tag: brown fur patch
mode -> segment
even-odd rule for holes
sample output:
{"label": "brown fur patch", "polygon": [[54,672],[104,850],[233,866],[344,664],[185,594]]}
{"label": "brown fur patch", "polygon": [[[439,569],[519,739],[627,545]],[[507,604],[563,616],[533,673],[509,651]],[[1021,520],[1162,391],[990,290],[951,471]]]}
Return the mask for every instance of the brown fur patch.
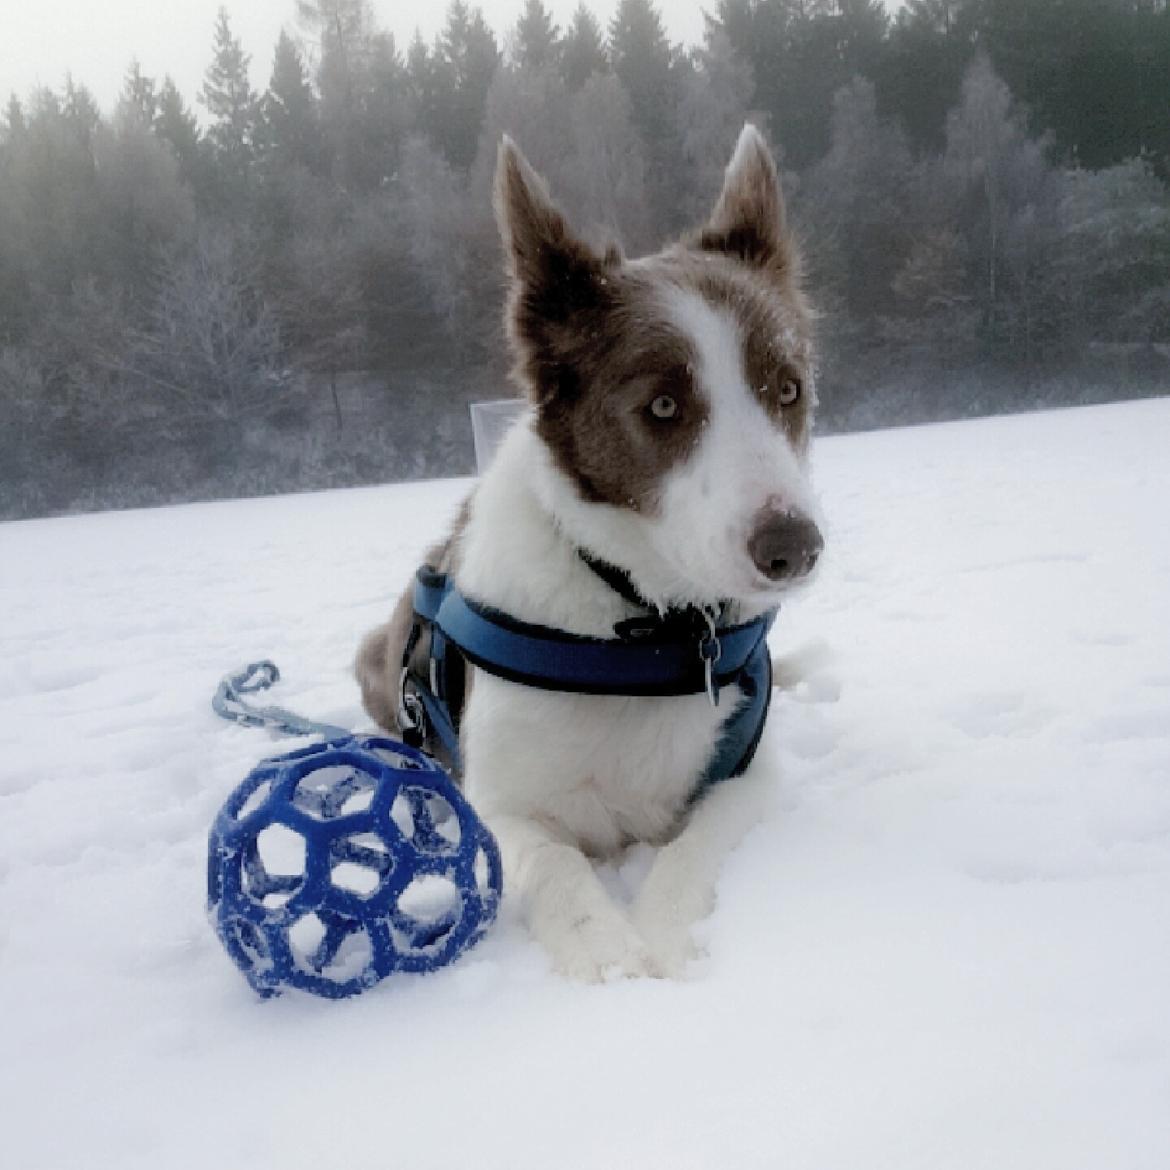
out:
{"label": "brown fur patch", "polygon": [[[649,511],[655,507],[655,490],[665,472],[686,457],[696,444],[711,409],[693,377],[697,356],[690,341],[656,313],[652,288],[627,275],[612,279],[613,308],[592,318],[583,334],[570,329],[542,337],[541,350],[558,369],[559,386],[542,401],[536,430],[586,500]],[[669,396],[677,407],[674,418],[656,418],[651,405],[659,396]]]}
{"label": "brown fur patch", "polygon": [[[789,408],[779,402],[780,387],[789,378],[804,387],[811,383],[811,315],[799,287],[800,259],[785,226],[783,202],[772,158],[756,132],[745,130],[708,226],[686,243],[630,266],[614,250],[600,256],[572,233],[541,180],[508,140],[501,145],[494,200],[506,249],[511,284],[506,320],[515,359],[514,378],[537,406],[537,430],[561,469],[573,480],[584,500],[653,511],[658,483],[696,446],[711,409],[693,376],[696,360],[692,341],[666,318],[660,294],[664,283],[691,288],[734,317],[741,336],[744,378],[797,450],[807,446],[812,395],[803,392]],[[649,404],[665,393],[679,404],[675,418],[656,419]]]}
{"label": "brown fur patch", "polygon": [[[399,684],[403,655],[413,622],[413,590],[414,577],[399,597],[389,620],[368,633],[362,640],[355,661],[354,671],[361,690],[363,706],[372,719],[380,726],[396,735],[401,733],[398,717],[400,697]],[[460,539],[469,519],[472,495],[464,500],[448,538],[429,549],[423,562],[430,567],[446,573],[454,572],[458,564]]]}

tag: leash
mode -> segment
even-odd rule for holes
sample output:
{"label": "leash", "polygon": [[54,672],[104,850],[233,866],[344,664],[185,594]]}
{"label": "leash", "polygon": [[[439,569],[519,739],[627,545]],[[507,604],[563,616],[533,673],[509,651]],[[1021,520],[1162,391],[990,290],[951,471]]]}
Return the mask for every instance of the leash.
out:
{"label": "leash", "polygon": [[275,663],[262,659],[228,675],[221,680],[212,700],[213,711],[225,720],[249,727],[265,727],[290,736],[320,735],[327,740],[352,737],[351,731],[345,728],[304,718],[289,710],[278,706],[256,706],[248,702],[243,696],[257,693],[268,689],[280,679],[280,673]]}

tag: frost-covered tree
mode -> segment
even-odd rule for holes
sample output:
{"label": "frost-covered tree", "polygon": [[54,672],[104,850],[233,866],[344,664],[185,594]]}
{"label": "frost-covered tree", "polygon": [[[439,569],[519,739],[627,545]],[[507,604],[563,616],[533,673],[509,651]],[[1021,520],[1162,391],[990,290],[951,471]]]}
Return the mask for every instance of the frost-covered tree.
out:
{"label": "frost-covered tree", "polygon": [[275,48],[271,78],[261,102],[261,142],[268,164],[283,167],[297,166],[313,169],[321,168],[323,160],[316,100],[301,54],[287,31],[282,29]]}
{"label": "frost-covered tree", "polygon": [[558,28],[550,13],[541,0],[525,0],[525,4],[515,28],[511,58],[517,66],[531,70],[556,65],[559,60],[561,45]]}
{"label": "frost-covered tree", "polygon": [[151,125],[157,116],[159,105],[159,95],[155,80],[143,74],[139,62],[135,59],[128,68],[119,99],[119,105],[125,109],[132,111],[144,125]]}
{"label": "frost-covered tree", "polygon": [[250,56],[233,33],[226,9],[220,8],[215,26],[212,61],[206,72],[200,98],[209,115],[210,124],[207,136],[223,180],[223,194],[228,199],[237,197],[246,184],[255,155],[256,137],[259,115],[259,100],[249,78]]}
{"label": "frost-covered tree", "polygon": [[966,228],[973,261],[982,269],[978,298],[987,325],[993,328],[1004,316],[1002,277],[1006,243],[1005,230],[1013,215],[1034,196],[1045,173],[1042,144],[1029,138],[1023,117],[1004,82],[995,72],[986,56],[977,55],[964,78],[959,105],[948,114],[946,151],[942,163],[951,181],[956,183],[967,208]]}
{"label": "frost-covered tree", "polygon": [[198,198],[203,194],[210,181],[203,149],[203,140],[196,117],[186,104],[172,78],[167,75],[159,91],[154,122],[155,133],[168,147],[178,163],[180,179],[192,188]]}
{"label": "frost-covered tree", "polygon": [[605,72],[608,66],[603,33],[599,21],[582,1],[575,9],[562,41],[561,58],[564,79],[570,90],[579,90],[594,73]]}
{"label": "frost-covered tree", "polygon": [[499,63],[500,55],[496,41],[479,8],[471,8],[461,0],[453,0],[447,11],[446,22],[436,41],[432,60],[435,101],[434,140],[453,166],[463,169],[470,168],[475,159],[489,89]]}
{"label": "frost-covered tree", "polygon": [[912,218],[909,212],[908,187],[911,174],[911,154],[900,127],[880,118],[873,84],[859,77],[834,95],[830,151],[808,175],[806,216],[814,229],[816,271],[821,282],[858,321],[875,317],[886,309],[890,285],[908,247]]}

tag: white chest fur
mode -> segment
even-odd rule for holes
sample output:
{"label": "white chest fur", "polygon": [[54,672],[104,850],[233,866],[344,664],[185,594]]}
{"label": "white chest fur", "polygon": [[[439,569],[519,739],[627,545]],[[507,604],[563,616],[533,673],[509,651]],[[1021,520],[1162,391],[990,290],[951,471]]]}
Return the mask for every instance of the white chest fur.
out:
{"label": "white chest fur", "polygon": [[[673,832],[711,755],[722,724],[740,700],[739,688],[726,688],[716,710],[705,695],[655,698],[577,695],[528,688],[477,671],[462,728],[468,796],[486,816],[511,815],[536,818],[559,837],[596,854],[610,853],[633,840],[660,841]],[[548,506],[549,496],[560,490],[541,444],[523,422],[509,436],[477,492],[460,550],[459,586],[468,594],[524,620],[596,637],[612,637],[613,624],[635,611],[581,562],[576,547]]]}
{"label": "white chest fur", "polygon": [[660,841],[672,835],[711,754],[722,720],[739,702],[738,688],[726,688],[716,711],[704,695],[664,698],[636,698],[561,694],[522,687],[478,674],[464,725],[468,796],[487,815],[502,813],[533,817],[594,855],[606,855],[635,840]]}

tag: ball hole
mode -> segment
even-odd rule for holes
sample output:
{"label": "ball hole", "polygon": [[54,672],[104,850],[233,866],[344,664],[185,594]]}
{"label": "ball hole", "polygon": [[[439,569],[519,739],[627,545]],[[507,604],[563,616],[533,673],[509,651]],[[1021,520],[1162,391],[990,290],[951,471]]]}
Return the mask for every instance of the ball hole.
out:
{"label": "ball hole", "polygon": [[421,787],[411,786],[402,789],[395,798],[390,811],[391,819],[406,838],[421,852],[444,854],[458,848],[461,838],[461,826],[454,808],[442,795]]}
{"label": "ball hole", "polygon": [[330,880],[337,889],[364,897],[370,897],[376,891],[393,867],[393,858],[385,842],[376,833],[367,832],[336,839],[330,844]]}
{"label": "ball hole", "polygon": [[303,968],[315,971],[314,957],[326,935],[326,925],[315,912],[309,912],[298,919],[288,930],[288,939],[294,960]]}
{"label": "ball hole", "polygon": [[366,930],[358,929],[347,935],[342,941],[332,959],[321,970],[322,976],[337,982],[345,982],[361,976],[373,961],[373,947]]}
{"label": "ball hole", "polygon": [[303,875],[305,871],[306,853],[306,843],[302,835],[280,823],[267,826],[256,835],[256,846],[260,861],[268,875],[272,877],[290,877]]}
{"label": "ball hole", "polygon": [[377,889],[381,881],[381,875],[375,870],[346,860],[334,866],[331,871],[331,882],[340,889],[367,897]]}
{"label": "ball hole", "polygon": [[436,923],[448,920],[458,915],[462,902],[460,891],[452,879],[444,875],[427,874],[415,877],[405,888],[399,898],[398,905],[401,912],[420,923]]}
{"label": "ball hole", "polygon": [[292,795],[292,802],[297,809],[320,821],[326,821],[368,810],[372,803],[377,786],[375,779],[367,773],[348,765],[328,765],[309,772],[298,781]]}

